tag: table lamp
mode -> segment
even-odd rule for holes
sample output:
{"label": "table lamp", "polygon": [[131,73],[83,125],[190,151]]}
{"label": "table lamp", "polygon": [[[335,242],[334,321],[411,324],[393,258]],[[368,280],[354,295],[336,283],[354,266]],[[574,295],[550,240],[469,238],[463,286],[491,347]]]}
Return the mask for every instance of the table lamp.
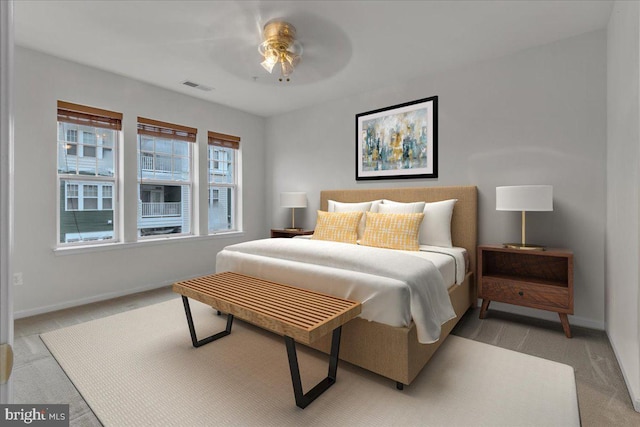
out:
{"label": "table lamp", "polygon": [[291,208],[292,212],[292,223],[291,228],[287,228],[287,230],[299,230],[300,228],[295,228],[295,208],[307,208],[307,198],[305,192],[282,192],[280,195],[280,203],[281,207],[286,208]]}
{"label": "table lamp", "polygon": [[526,243],[526,218],[525,213],[528,211],[553,211],[553,187],[550,185],[525,185],[521,186],[506,186],[496,187],[496,210],[503,211],[522,211],[522,243],[504,243],[505,247],[527,250],[545,250],[544,246],[530,244]]}

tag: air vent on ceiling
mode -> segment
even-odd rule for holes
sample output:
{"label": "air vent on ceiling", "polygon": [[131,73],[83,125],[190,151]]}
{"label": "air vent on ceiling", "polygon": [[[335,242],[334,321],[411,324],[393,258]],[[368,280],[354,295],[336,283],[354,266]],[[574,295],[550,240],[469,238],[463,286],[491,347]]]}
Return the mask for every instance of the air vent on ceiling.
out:
{"label": "air vent on ceiling", "polygon": [[185,81],[183,81],[182,84],[190,87],[198,89],[204,91],[209,91],[213,90],[213,88],[203,85],[187,80]]}

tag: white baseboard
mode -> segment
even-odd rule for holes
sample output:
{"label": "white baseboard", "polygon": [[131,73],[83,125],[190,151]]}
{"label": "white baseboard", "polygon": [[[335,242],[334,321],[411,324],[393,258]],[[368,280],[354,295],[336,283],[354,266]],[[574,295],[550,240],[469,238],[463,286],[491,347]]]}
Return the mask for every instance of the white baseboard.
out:
{"label": "white baseboard", "polygon": [[622,373],[628,392],[634,408],[636,412],[640,412],[640,396],[635,393],[633,388],[630,382],[624,366],[621,361],[618,355],[619,353],[616,347],[614,340],[611,340],[607,330],[607,336],[612,347],[615,356]]}
{"label": "white baseboard", "polygon": [[172,285],[175,282],[215,273],[213,272],[191,275],[188,277],[165,281],[160,283],[148,284],[140,287],[123,290],[104,293],[88,297],[30,309],[14,312],[14,319],[19,319],[23,318],[79,306],[120,297]]}
{"label": "white baseboard", "polygon": [[[489,310],[495,309],[500,311],[551,321],[559,323],[561,322],[557,313],[513,305],[496,302],[492,301]],[[569,315],[568,317],[570,325],[575,326],[604,331],[605,327],[604,321],[600,321],[573,315]]]}

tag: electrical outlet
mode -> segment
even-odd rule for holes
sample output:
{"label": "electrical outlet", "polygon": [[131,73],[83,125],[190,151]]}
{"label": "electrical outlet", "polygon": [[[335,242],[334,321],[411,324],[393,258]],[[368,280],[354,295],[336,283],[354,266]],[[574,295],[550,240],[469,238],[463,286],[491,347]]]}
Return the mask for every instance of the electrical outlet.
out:
{"label": "electrical outlet", "polygon": [[23,274],[20,272],[16,273],[14,273],[13,278],[13,282],[14,286],[22,286],[23,284]]}

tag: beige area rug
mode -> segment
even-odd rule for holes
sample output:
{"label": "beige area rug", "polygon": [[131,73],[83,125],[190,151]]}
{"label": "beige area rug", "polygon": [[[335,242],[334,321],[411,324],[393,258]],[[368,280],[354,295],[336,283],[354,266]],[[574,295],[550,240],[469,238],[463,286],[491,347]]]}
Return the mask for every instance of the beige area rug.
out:
{"label": "beige area rug", "polygon": [[[450,336],[414,382],[402,391],[396,390],[394,382],[343,362],[339,364],[336,384],[304,410],[295,406],[284,340],[280,337],[239,321],[234,322],[232,334],[197,349],[192,347],[181,299],[177,299],[43,334],[42,339],[102,423],[107,426],[200,426],[211,425],[306,426],[313,425],[342,426],[411,426],[579,426],[579,416],[573,367],[453,336]],[[305,391],[326,375],[328,363],[325,355],[298,345],[298,357]],[[199,339],[224,329],[226,320],[209,307],[193,301],[191,306]]]}

